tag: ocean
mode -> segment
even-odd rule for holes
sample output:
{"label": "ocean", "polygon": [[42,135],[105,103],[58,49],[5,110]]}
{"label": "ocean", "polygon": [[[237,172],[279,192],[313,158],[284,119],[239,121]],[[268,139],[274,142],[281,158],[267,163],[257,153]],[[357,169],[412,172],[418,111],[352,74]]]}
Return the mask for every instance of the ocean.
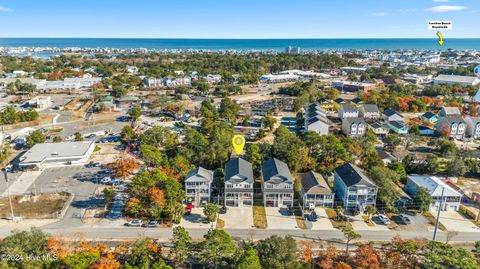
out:
{"label": "ocean", "polygon": [[470,39],[445,39],[445,44],[439,47],[437,39],[322,39],[186,39],[174,38],[170,39],[162,38],[143,39],[129,38],[0,38],[0,47],[46,47],[67,48],[71,47],[88,48],[116,48],[121,49],[136,48],[140,48],[160,50],[186,50],[190,49],[197,50],[264,50],[284,51],[289,46],[294,46],[306,50],[346,49],[344,50],[357,49],[361,50],[368,49],[387,49],[391,50],[398,49],[444,50],[448,49],[461,50],[480,50],[480,38]]}

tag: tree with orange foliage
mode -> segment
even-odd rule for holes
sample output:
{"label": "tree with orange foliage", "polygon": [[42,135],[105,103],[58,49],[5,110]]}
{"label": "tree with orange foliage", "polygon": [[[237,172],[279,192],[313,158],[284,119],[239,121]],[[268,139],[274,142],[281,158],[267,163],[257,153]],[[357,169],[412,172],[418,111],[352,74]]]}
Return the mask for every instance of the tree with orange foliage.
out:
{"label": "tree with orange foliage", "polygon": [[320,252],[319,259],[318,263],[317,261],[317,266],[318,266],[323,269],[334,269],[336,264],[339,257],[339,252],[337,248],[333,246],[329,246],[326,250]]}
{"label": "tree with orange foliage", "polygon": [[304,262],[311,264],[312,262],[312,256],[313,256],[312,252],[311,241],[307,241],[302,241],[303,247],[302,257]]}
{"label": "tree with orange foliage", "polygon": [[122,158],[118,158],[115,162],[110,164],[109,166],[113,169],[117,177],[125,177],[132,174],[138,168],[138,164],[136,160],[133,158],[124,157]]}
{"label": "tree with orange foliage", "polygon": [[165,195],[164,191],[155,186],[150,189],[149,194],[150,201],[154,204],[158,205],[159,206],[163,206],[165,202]]}
{"label": "tree with orange foliage", "polygon": [[114,253],[108,253],[108,254],[102,257],[94,264],[89,267],[89,269],[116,269],[120,268],[121,264],[116,260],[113,254]]}
{"label": "tree with orange foliage", "polygon": [[344,262],[340,262],[333,268],[336,269],[352,269],[352,267],[351,266]]}
{"label": "tree with orange foliage", "polygon": [[446,138],[450,137],[451,133],[451,130],[449,126],[445,124],[446,125],[443,125],[440,131],[440,133],[442,136],[442,137]]}
{"label": "tree with orange foliage", "polygon": [[377,251],[370,245],[366,244],[361,245],[356,248],[355,253],[351,263],[355,268],[362,268],[377,269],[381,268],[381,266],[378,255]]}

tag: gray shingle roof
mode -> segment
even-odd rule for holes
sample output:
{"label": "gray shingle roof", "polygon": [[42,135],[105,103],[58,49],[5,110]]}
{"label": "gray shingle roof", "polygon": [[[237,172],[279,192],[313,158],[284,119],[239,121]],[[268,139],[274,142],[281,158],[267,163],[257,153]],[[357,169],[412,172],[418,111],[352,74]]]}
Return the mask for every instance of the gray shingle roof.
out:
{"label": "gray shingle roof", "polygon": [[342,107],[344,112],[352,112],[350,113],[358,112],[358,108],[357,107],[350,104],[342,104],[341,107]]}
{"label": "gray shingle roof", "polygon": [[236,184],[243,182],[254,184],[254,178],[253,173],[252,164],[245,160],[237,157],[231,159],[226,163],[225,170],[225,182]]}
{"label": "gray shingle roof", "polygon": [[277,184],[287,182],[293,183],[293,179],[287,164],[275,158],[271,157],[262,163],[262,176],[265,183]]}
{"label": "gray shingle roof", "polygon": [[441,74],[435,78],[435,80],[440,81],[450,82],[455,83],[475,83],[475,82],[477,79],[477,77],[472,76],[468,76],[450,75],[445,75]]}
{"label": "gray shingle roof", "polygon": [[302,173],[298,174],[299,178],[300,178],[302,187],[305,193],[308,194],[332,194],[332,191],[330,187],[326,181],[321,174],[311,171],[310,171],[306,173]]}
{"label": "gray shingle roof", "polygon": [[364,185],[368,186],[377,187],[376,186],[364,173],[360,168],[352,164],[348,163],[336,168],[335,171],[340,177],[347,187],[349,187],[355,185]]}
{"label": "gray shingle roof", "polygon": [[379,109],[377,105],[375,104],[363,104],[362,107],[363,107],[363,111],[369,113],[379,113]]}
{"label": "gray shingle roof", "polygon": [[197,167],[189,172],[186,176],[185,178],[185,182],[194,181],[204,181],[209,182],[213,181],[213,171],[208,170],[201,167]]}

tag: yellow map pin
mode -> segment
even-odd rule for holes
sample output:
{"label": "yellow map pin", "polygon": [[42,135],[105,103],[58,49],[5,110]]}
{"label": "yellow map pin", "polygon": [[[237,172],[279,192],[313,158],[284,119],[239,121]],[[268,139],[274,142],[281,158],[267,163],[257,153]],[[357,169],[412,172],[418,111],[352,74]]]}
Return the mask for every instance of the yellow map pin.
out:
{"label": "yellow map pin", "polygon": [[241,154],[245,145],[245,140],[244,136],[240,135],[234,135],[232,139],[232,143],[235,151],[239,156]]}

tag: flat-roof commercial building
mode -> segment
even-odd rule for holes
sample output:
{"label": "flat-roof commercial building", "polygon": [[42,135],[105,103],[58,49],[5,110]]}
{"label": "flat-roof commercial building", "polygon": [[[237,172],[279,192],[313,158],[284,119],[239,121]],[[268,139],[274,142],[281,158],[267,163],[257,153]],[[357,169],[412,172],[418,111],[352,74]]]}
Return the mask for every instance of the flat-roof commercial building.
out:
{"label": "flat-roof commercial building", "polygon": [[82,141],[80,142],[71,142],[49,143],[36,144],[23,155],[20,159],[19,166],[28,167],[35,166],[41,169],[47,167],[70,165],[79,165],[87,163],[95,148],[95,143],[92,141]]}

